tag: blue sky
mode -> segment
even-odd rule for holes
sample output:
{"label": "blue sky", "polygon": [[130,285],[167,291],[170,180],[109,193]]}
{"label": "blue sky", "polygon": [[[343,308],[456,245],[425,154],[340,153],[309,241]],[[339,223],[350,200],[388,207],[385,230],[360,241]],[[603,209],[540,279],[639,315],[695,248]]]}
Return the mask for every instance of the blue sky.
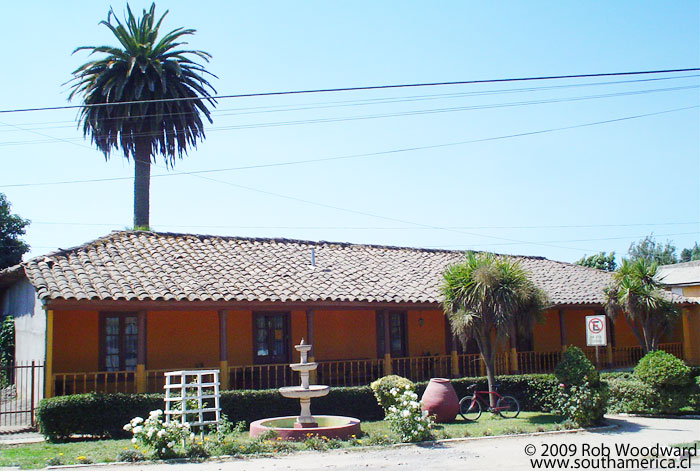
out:
{"label": "blue sky", "polygon": [[[624,254],[631,243],[653,232],[660,241],[671,240],[681,249],[700,239],[700,114],[697,108],[624,121],[520,137],[321,162],[211,173],[208,180],[186,174],[152,178],[151,225],[161,231],[292,238],[493,251],[571,261],[603,250]],[[220,94],[425,82],[700,67],[700,5],[697,1],[593,2],[186,2],[158,2],[158,11],[170,10],[162,30],[183,26],[198,29],[189,44],[214,55],[208,69],[219,77],[212,82]],[[632,77],[462,86],[221,100],[205,140],[171,171],[154,167],[153,175],[347,156],[486,139],[666,111],[700,104],[697,72],[665,80],[645,81]],[[132,166],[116,152],[107,163],[76,128],[76,110],[0,114],[0,191],[6,194],[15,212],[33,221],[26,237],[34,255],[79,244],[130,225],[132,218]],[[86,53],[70,54],[76,46],[115,43],[99,21],[106,18],[110,2],[70,1],[40,5],[16,1],[4,6],[0,24],[7,44],[0,76],[0,109],[66,105],[70,72],[87,59]],[[120,181],[21,187],[8,185],[106,178],[123,177]],[[131,2],[132,9],[141,11],[149,2]],[[111,2],[120,16],[126,4]]]}

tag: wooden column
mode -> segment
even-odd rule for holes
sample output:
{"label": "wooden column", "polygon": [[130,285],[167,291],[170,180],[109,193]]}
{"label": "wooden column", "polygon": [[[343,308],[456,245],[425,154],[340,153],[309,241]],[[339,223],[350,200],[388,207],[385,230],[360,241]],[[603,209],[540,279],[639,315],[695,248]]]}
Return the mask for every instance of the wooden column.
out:
{"label": "wooden column", "polygon": [[696,312],[698,311],[697,305],[692,308],[695,312],[691,312],[691,308],[682,308],[682,322],[683,344],[682,343],[683,358],[689,365],[697,365],[700,361],[700,336],[698,336],[698,332],[700,332],[700,313]]}
{"label": "wooden column", "polygon": [[137,315],[138,326],[137,333],[138,337],[137,342],[137,362],[135,375],[136,389],[138,393],[143,393],[147,392],[146,356],[146,311],[139,311]]}
{"label": "wooden column", "polygon": [[560,343],[562,351],[565,350],[566,346],[566,338],[565,323],[564,314],[563,310],[560,309],[558,312],[559,323],[560,335]]}
{"label": "wooden column", "polygon": [[45,366],[44,389],[44,397],[47,398],[53,397],[54,393],[53,370],[53,334],[54,310],[46,310],[46,339]]}
{"label": "wooden column", "polygon": [[606,348],[607,356],[607,361],[608,367],[612,368],[614,366],[613,345],[613,337],[614,333],[612,324],[613,322],[610,318],[606,316],[605,318],[606,322],[606,326],[607,344]]}
{"label": "wooden column", "polygon": [[[306,343],[312,346],[311,350],[308,353],[308,362],[315,362],[314,339],[314,309],[307,309],[305,313],[306,315]],[[310,371],[309,379],[311,384],[315,384],[317,380],[317,371],[315,370]]]}
{"label": "wooden column", "polygon": [[507,357],[508,361],[508,370],[509,374],[517,374],[519,371],[519,364],[517,350],[517,346],[514,339],[509,339],[510,347]]}
{"label": "wooden column", "polygon": [[391,344],[390,331],[390,326],[389,313],[385,310],[382,311],[384,330],[384,376],[392,374]]}
{"label": "wooden column", "polygon": [[227,343],[227,310],[218,310],[219,330],[219,351],[220,387],[223,391],[229,388],[228,352]]}
{"label": "wooden column", "polygon": [[457,342],[458,340],[454,334],[451,337],[450,347],[451,367],[451,373],[453,378],[460,378],[459,358],[457,348]]}

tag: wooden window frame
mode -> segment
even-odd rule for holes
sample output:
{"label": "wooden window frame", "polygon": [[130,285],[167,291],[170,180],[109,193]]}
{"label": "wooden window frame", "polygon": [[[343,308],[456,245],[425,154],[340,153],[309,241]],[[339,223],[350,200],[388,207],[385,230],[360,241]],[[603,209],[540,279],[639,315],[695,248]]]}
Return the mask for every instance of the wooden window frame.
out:
{"label": "wooden window frame", "polygon": [[[119,312],[100,312],[98,326],[98,342],[99,358],[98,367],[99,371],[107,371],[106,364],[106,346],[105,331],[107,318],[119,318],[119,369],[116,371],[135,371],[136,366],[132,369],[126,370],[126,346],[125,319],[133,316],[136,320],[137,336],[141,336],[146,334],[139,332],[140,328],[139,317],[138,312]],[[138,362],[138,347],[137,345],[136,357]]]}
{"label": "wooden window frame", "polygon": [[[391,339],[389,339],[389,351],[393,357],[404,357],[408,356],[409,349],[408,346],[408,336],[407,311],[403,310],[388,310],[384,311],[376,311],[376,333],[377,355],[379,358],[383,357],[385,353],[385,349],[381,343],[381,337],[385,331],[391,332],[391,326],[382,328],[380,334],[380,321],[383,327],[383,317],[386,312],[386,320],[390,323],[392,314],[400,316],[402,350],[400,355],[396,355],[395,352],[391,351]],[[385,344],[387,340],[385,337]]]}
{"label": "wooden window frame", "polygon": [[[253,363],[257,365],[282,363],[289,363],[291,355],[290,347],[291,329],[291,313],[288,311],[254,311],[252,314],[252,330],[251,334],[252,338],[252,345]],[[257,355],[256,335],[257,331],[257,319],[263,316],[283,316],[284,342],[284,352],[285,358],[281,360],[271,360]]]}

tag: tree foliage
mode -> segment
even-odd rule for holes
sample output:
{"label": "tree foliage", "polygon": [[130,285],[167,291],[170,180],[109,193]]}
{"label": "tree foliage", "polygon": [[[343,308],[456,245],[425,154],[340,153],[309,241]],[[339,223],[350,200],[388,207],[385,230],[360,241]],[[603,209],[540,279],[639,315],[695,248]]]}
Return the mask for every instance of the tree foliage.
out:
{"label": "tree foliage", "polygon": [[679,315],[678,311],[668,298],[668,293],[663,290],[662,286],[655,277],[657,272],[658,264],[645,258],[638,258],[634,260],[623,259],[620,269],[612,274],[614,284],[605,290],[606,298],[606,312],[613,320],[621,309],[626,321],[637,338],[645,353],[657,349],[662,336],[668,332]]}
{"label": "tree foliage", "polygon": [[490,392],[494,390],[494,354],[498,342],[508,337],[515,338],[515,326],[528,331],[547,303],[546,295],[534,285],[517,261],[487,253],[478,253],[468,252],[463,262],[448,267],[443,274],[441,289],[444,309],[454,334],[465,344],[472,336],[476,341],[485,364]]}
{"label": "tree foliage", "polygon": [[195,147],[205,136],[201,114],[212,122],[207,104],[214,106],[215,102],[210,92],[216,92],[204,77],[211,74],[196,59],[208,62],[211,56],[204,51],[184,49],[184,37],[196,33],[193,29],[178,28],[166,34],[158,41],[159,29],[167,11],[156,21],[155,3],[137,19],[128,5],[124,23],[119,20],[111,8],[106,21],[100,23],[108,28],[119,42],[119,46],[79,46],[74,52],[85,50],[103,57],[85,63],[73,72],[72,87],[69,100],[80,94],[85,105],[78,116],[84,132],[108,160],[111,151],[121,149],[126,159],[134,158],[135,164],[134,206],[134,226],[149,227],[150,164],[157,154],[163,156],[166,166],[173,166],[176,156],[182,158],[189,146]]}
{"label": "tree foliage", "polygon": [[577,265],[589,267],[611,272],[616,270],[617,266],[615,259],[615,253],[614,251],[609,254],[605,252],[601,252],[597,254],[589,256],[585,256],[576,262]]}
{"label": "tree foliage", "polygon": [[19,238],[26,233],[26,227],[30,224],[29,220],[24,219],[17,215],[11,213],[11,205],[4,194],[0,193],[0,269],[15,265],[21,262],[23,254],[29,251],[29,245]]}
{"label": "tree foliage", "polygon": [[700,247],[696,241],[692,248],[686,248],[681,251],[680,262],[684,262],[695,261],[700,260]]}
{"label": "tree foliage", "polygon": [[654,262],[659,265],[674,264],[678,262],[678,258],[676,254],[676,248],[668,239],[665,243],[657,242],[652,234],[637,242],[630,245],[628,252],[630,260],[646,259],[649,262]]}

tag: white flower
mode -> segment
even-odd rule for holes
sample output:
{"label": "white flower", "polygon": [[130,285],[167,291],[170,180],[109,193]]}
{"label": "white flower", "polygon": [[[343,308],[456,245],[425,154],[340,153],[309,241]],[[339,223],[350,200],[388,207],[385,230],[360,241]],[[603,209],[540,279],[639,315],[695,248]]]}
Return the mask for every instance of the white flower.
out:
{"label": "white flower", "polygon": [[390,394],[392,395],[396,395],[398,392],[399,391],[395,388],[393,388],[390,390]]}
{"label": "white flower", "polygon": [[172,448],[175,444],[175,442],[174,441],[170,441],[167,443],[167,447],[170,448]]}
{"label": "white flower", "polygon": [[164,449],[163,447],[161,450],[161,454],[162,452],[164,454],[166,451],[165,447]]}
{"label": "white flower", "polygon": [[131,422],[132,425],[137,425],[144,422],[144,419],[140,417],[135,417]]}
{"label": "white flower", "polygon": [[133,443],[137,443],[137,439],[135,437],[131,439],[132,444]]}
{"label": "white flower", "polygon": [[195,437],[195,434],[194,433],[190,433],[190,438],[192,441]]}
{"label": "white flower", "polygon": [[142,431],[143,427],[141,426],[137,426],[133,428],[133,433],[136,434],[140,433]]}
{"label": "white flower", "polygon": [[131,424],[127,424],[123,426],[123,430],[127,431],[131,431],[132,427]]}
{"label": "white flower", "polygon": [[401,410],[401,416],[404,417],[408,417],[410,414],[411,413],[407,410],[403,410],[402,412]]}
{"label": "white flower", "polygon": [[165,434],[166,436],[166,431],[164,430],[160,430],[157,432],[157,436],[160,438],[162,438]]}

